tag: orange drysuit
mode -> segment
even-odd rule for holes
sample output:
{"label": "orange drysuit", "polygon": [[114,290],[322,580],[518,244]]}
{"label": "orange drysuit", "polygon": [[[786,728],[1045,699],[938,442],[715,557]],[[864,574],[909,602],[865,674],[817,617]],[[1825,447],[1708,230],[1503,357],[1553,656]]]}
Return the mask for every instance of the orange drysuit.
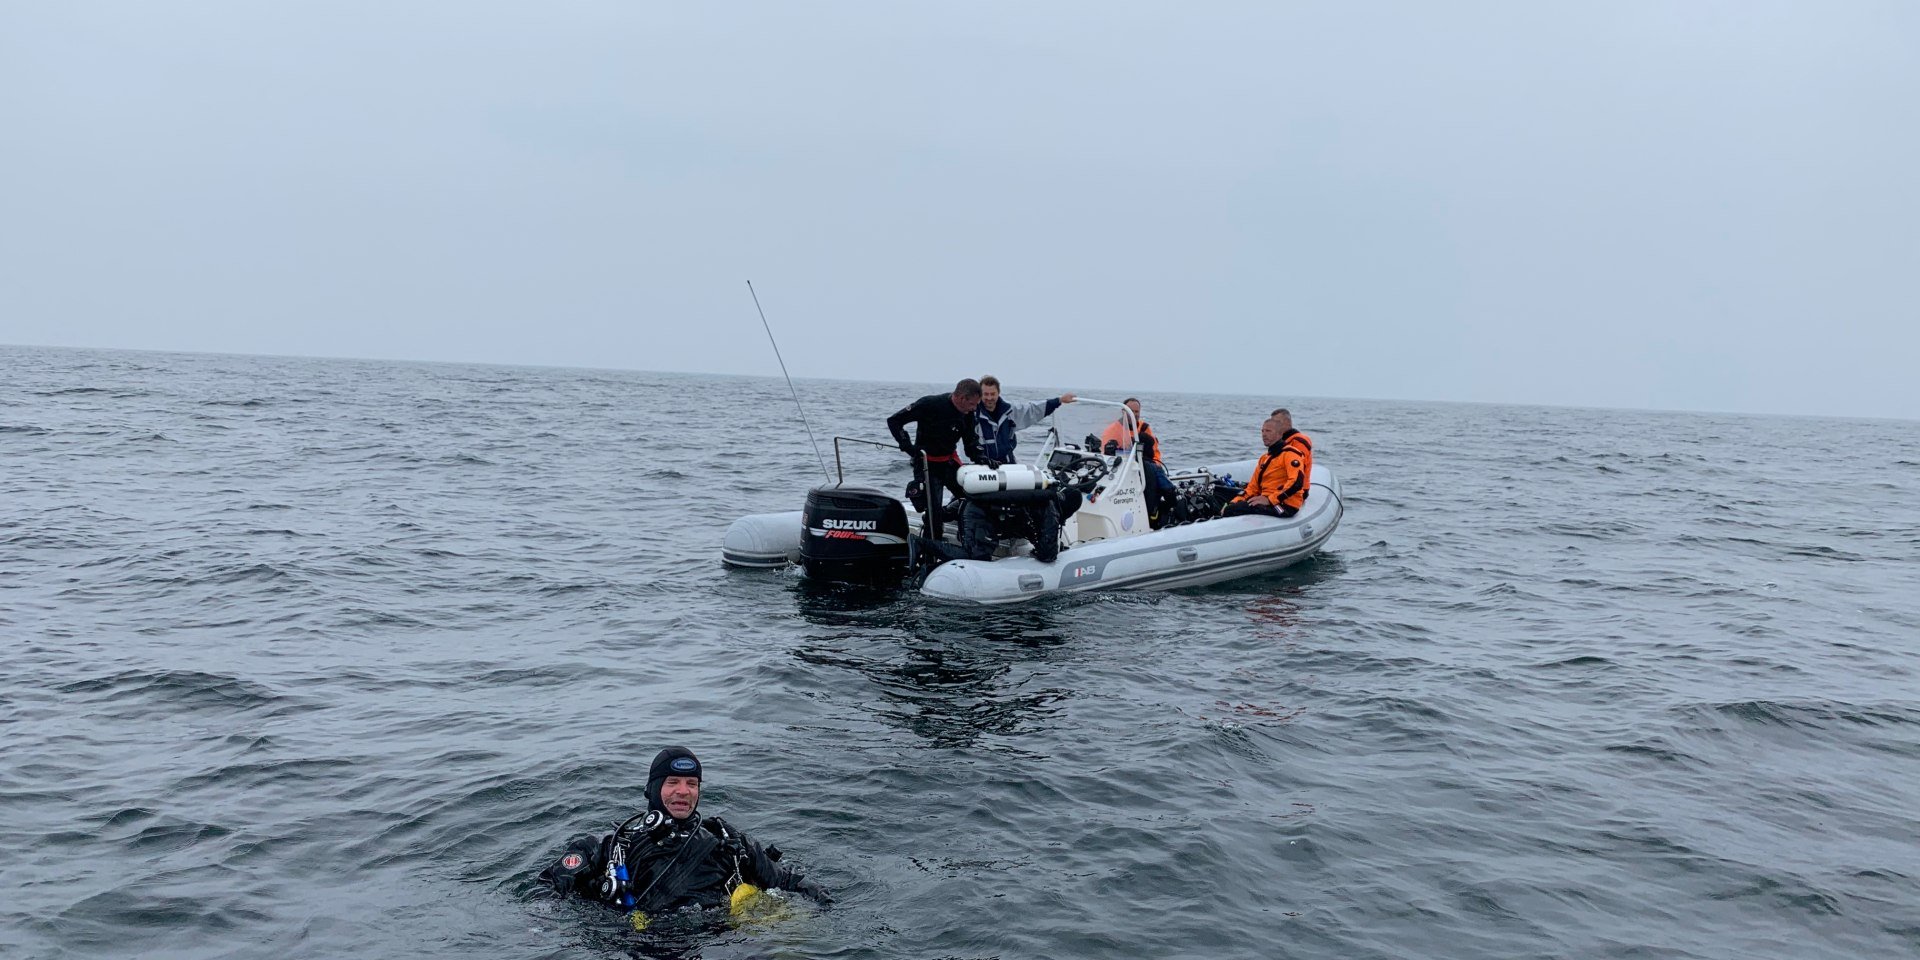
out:
{"label": "orange drysuit", "polygon": [[1268,449],[1268,453],[1261,458],[1248,484],[1233,502],[1245,502],[1256,496],[1264,496],[1280,510],[1289,514],[1297,511],[1304,503],[1309,489],[1312,458],[1310,437],[1295,430],[1289,430]]}
{"label": "orange drysuit", "polygon": [[[1134,438],[1128,437],[1124,427],[1118,420],[1107,426],[1100,437],[1103,449],[1109,441],[1117,442],[1119,451],[1124,452],[1133,446]],[[1163,460],[1160,442],[1148,424],[1141,420],[1138,425],[1138,433],[1152,440],[1150,447],[1151,454],[1147,461],[1163,466]]]}

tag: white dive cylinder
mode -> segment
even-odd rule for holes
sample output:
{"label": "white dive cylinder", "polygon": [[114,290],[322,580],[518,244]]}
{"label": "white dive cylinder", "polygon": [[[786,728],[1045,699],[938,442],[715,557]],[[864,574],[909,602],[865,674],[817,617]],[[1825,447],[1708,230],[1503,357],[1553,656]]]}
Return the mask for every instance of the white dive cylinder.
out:
{"label": "white dive cylinder", "polygon": [[958,480],[963,489],[970,494],[981,494],[1010,491],[1044,490],[1052,487],[1052,477],[1045,471],[1030,465],[1012,463],[996,468],[979,465],[965,465],[958,470]]}

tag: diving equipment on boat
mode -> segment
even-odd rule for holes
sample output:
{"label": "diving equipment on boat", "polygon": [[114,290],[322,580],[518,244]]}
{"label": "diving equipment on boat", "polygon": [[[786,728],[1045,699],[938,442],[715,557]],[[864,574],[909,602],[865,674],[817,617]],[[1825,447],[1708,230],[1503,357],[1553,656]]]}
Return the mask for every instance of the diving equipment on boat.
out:
{"label": "diving equipment on boat", "polygon": [[958,472],[958,481],[970,497],[983,494],[1047,490],[1053,485],[1053,479],[1045,470],[1024,464],[1010,463],[995,468],[981,465],[970,465],[961,467]]}

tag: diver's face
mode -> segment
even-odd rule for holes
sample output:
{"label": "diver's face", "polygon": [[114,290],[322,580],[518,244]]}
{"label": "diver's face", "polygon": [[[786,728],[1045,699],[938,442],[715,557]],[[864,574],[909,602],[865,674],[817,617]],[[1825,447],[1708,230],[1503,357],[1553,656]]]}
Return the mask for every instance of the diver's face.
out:
{"label": "diver's face", "polygon": [[1126,404],[1132,411],[1136,421],[1139,420],[1142,408],[1140,402],[1136,401],[1131,401]]}
{"label": "diver's face", "polygon": [[1262,423],[1261,436],[1263,445],[1270,446],[1280,439],[1282,432],[1278,421],[1270,419]]}
{"label": "diver's face", "polygon": [[1000,392],[998,385],[983,385],[982,403],[990,410],[997,409]]}
{"label": "diver's face", "polygon": [[980,403],[981,398],[977,395],[970,396],[955,392],[951,398],[955,407],[962,413],[972,413]]}
{"label": "diver's face", "polygon": [[660,792],[662,806],[673,819],[683,819],[690,815],[697,806],[700,790],[700,780],[696,777],[670,776],[663,781]]}

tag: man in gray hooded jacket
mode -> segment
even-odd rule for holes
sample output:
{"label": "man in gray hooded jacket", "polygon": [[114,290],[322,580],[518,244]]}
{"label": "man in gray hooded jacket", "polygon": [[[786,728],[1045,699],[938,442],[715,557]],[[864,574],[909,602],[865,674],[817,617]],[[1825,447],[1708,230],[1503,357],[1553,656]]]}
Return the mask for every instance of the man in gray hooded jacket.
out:
{"label": "man in gray hooded jacket", "polygon": [[979,441],[982,462],[994,467],[1013,462],[1018,429],[1035,425],[1066,403],[1073,403],[1077,397],[1069,392],[1055,398],[1017,403],[1005,400],[1000,394],[1000,382],[992,374],[981,378],[982,400],[973,413],[973,422]]}

